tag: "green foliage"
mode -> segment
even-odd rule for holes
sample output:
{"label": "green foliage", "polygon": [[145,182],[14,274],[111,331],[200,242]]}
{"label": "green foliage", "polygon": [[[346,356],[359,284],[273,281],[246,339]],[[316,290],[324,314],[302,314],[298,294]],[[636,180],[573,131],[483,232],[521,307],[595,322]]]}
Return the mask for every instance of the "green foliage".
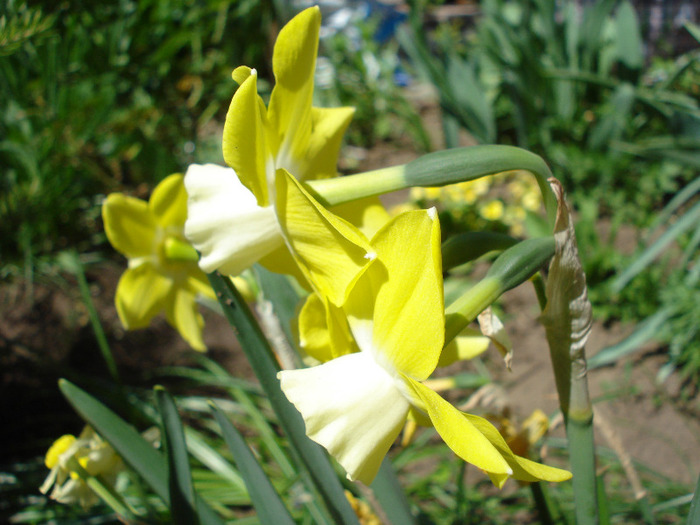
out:
{"label": "green foliage", "polygon": [[374,37],[377,27],[376,20],[354,22],[352,26],[357,35],[339,32],[322,41],[321,53],[325,58],[319,59],[320,68],[317,74],[316,97],[320,106],[352,106],[356,108],[352,124],[348,132],[348,143],[367,148],[379,141],[398,140],[408,135],[419,151],[427,151],[431,149],[430,141],[417,114],[404,95],[404,91],[396,84],[395,76],[400,66],[398,44],[394,41],[379,44]]}
{"label": "green foliage", "polygon": [[126,185],[152,184],[195,160],[211,160],[219,139],[212,139],[207,127],[214,117],[223,118],[235,86],[229,72],[240,63],[263,63],[268,37],[260,28],[269,27],[272,15],[265,2],[172,2],[168,0],[102,2],[87,9],[80,1],[46,2],[30,9],[22,2],[11,0],[0,8],[0,156],[0,249],[5,263],[30,263],[38,256],[71,246],[83,251],[95,243],[88,235],[96,231],[99,195]]}

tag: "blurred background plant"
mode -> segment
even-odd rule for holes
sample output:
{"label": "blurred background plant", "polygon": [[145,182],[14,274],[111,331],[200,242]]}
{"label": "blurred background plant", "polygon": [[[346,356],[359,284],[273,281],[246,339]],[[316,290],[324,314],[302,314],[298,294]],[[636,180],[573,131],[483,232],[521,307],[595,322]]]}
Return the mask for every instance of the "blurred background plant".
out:
{"label": "blurred background plant", "polygon": [[0,44],[0,163],[2,170],[0,197],[0,246],[4,275],[22,268],[29,279],[39,259],[71,246],[86,252],[102,242],[97,223],[100,195],[127,186],[141,194],[165,176],[196,160],[220,159],[215,119],[224,117],[233,89],[230,72],[237,63],[265,63],[269,34],[259,29],[273,27],[273,12],[266,2],[249,1],[171,2],[166,0],[102,2],[89,6],[79,1],[28,3],[10,0],[0,7],[2,34]]}
{"label": "blurred background plant", "polygon": [[[448,148],[460,144],[460,129],[468,132],[470,142],[512,144],[535,151],[552,164],[553,171],[569,191],[569,197],[577,211],[577,238],[586,251],[583,259],[595,312],[601,320],[639,321],[677,302],[669,288],[688,285],[685,273],[697,263],[697,224],[691,221],[668,242],[686,254],[681,264],[645,264],[625,286],[614,285],[615,278],[641,254],[646,228],[668,229],[697,203],[697,188],[668,213],[661,211],[674,196],[698,177],[700,134],[700,53],[696,42],[692,49],[680,55],[654,56],[646,54],[639,17],[629,1],[571,2],[488,0],[480,2],[480,14],[472,28],[458,21],[425,31],[425,20],[431,3],[417,0],[411,2],[410,26],[399,30],[398,38],[417,74],[435,86],[443,113],[443,131]],[[664,330],[648,336],[669,347],[670,363],[683,364],[685,377],[697,386],[697,347],[694,343],[696,331],[684,316],[670,316]],[[699,29],[688,20],[682,30],[691,42],[700,36]],[[483,216],[460,214],[465,228],[476,228]],[[647,23],[647,49],[664,47],[663,41],[651,42]],[[693,282],[691,296],[697,289],[697,282]],[[533,233],[538,225],[528,222]]]}

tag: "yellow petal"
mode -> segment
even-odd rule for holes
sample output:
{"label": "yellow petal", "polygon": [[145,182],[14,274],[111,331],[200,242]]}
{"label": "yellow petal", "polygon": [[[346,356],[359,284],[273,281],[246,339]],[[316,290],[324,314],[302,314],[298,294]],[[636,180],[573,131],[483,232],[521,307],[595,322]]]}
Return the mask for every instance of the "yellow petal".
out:
{"label": "yellow petal", "polygon": [[303,157],[305,164],[300,166],[299,177],[302,180],[313,178],[333,177],[337,175],[337,162],[343,136],[353,116],[355,109],[351,107],[325,108],[312,107],[311,112],[312,123],[310,136]]}
{"label": "yellow petal", "polygon": [[266,143],[265,121],[264,106],[261,106],[257,92],[257,75],[255,70],[251,70],[251,74],[240,86],[234,95],[225,120],[223,135],[223,152],[225,162],[234,169],[242,184],[246,186],[255,196],[259,206],[264,207],[269,203],[266,165],[272,162],[272,155]]}
{"label": "yellow petal", "polygon": [[237,82],[240,85],[250,76],[253,74],[253,70],[247,66],[239,66],[232,72],[232,76],[233,80]]}
{"label": "yellow petal", "polygon": [[237,180],[234,170],[214,165],[192,165],[188,168],[185,179],[188,196],[188,217],[185,227],[185,236],[201,254],[200,268],[207,273],[217,270],[230,275],[237,275],[263,257],[283,245],[282,234],[272,207],[259,208],[253,194]]}
{"label": "yellow petal", "polygon": [[326,210],[285,170],[278,170],[276,180],[277,216],[286,241],[300,268],[317,291],[328,298],[334,305],[342,305],[346,298],[349,285],[354,281],[373,257],[370,245],[361,233],[355,227]]}
{"label": "yellow petal", "polygon": [[201,295],[212,299],[216,299],[216,295],[213,290],[206,275],[196,266],[195,271],[188,273],[183,285],[192,293],[196,296]]}
{"label": "yellow petal", "polygon": [[470,417],[457,409],[432,390],[416,381],[404,376],[405,383],[414,397],[420,399],[423,405],[437,431],[448,446],[462,459],[489,473],[505,475],[510,475],[513,471],[500,452],[482,432],[482,429],[474,425]]}
{"label": "yellow petal", "polygon": [[151,264],[144,264],[137,267],[127,269],[121,277],[117,286],[115,301],[118,314],[123,325],[127,330],[145,328],[156,314],[165,309],[165,301],[172,285],[171,280],[157,272]]}
{"label": "yellow petal", "polygon": [[320,296],[315,293],[313,293],[308,296],[299,312],[298,319],[298,342],[301,350],[321,363],[329,361],[333,358],[330,337],[326,317],[326,309]]}
{"label": "yellow petal", "polygon": [[118,193],[113,193],[107,197],[102,207],[102,213],[105,230],[108,239],[114,248],[128,258],[148,257],[154,254],[154,239],[156,228],[156,223],[148,205],[145,201]]}
{"label": "yellow petal", "polygon": [[369,197],[333,207],[329,210],[335,214],[346,220],[355,226],[370,240],[383,226],[389,222],[390,216],[378,197]]}
{"label": "yellow petal", "polygon": [[296,15],[280,32],[273,51],[273,70],[276,82],[270,98],[268,113],[271,128],[275,130],[279,137],[279,147],[276,153],[277,162],[276,167],[286,169],[303,179],[306,174],[300,171],[301,166],[296,163],[304,160],[311,135],[312,123],[311,109],[313,90],[313,80],[315,68],[321,17],[319,7],[312,7]]}
{"label": "yellow petal", "polygon": [[182,287],[177,287],[169,298],[167,310],[166,314],[168,322],[175,328],[194,350],[201,351],[206,351],[206,346],[203,341],[202,336],[202,330],[204,325],[204,321],[198,309],[194,294]]}
{"label": "yellow petal", "polygon": [[476,330],[466,328],[443,349],[438,363],[438,367],[444,367],[458,361],[471,359],[481,354],[489,347],[490,341],[488,337],[482,335]]}
{"label": "yellow petal", "polygon": [[306,277],[302,272],[286,244],[282,243],[278,248],[261,258],[258,262],[270,271],[281,274],[289,275],[295,278],[298,283],[306,290],[311,291],[312,289],[308,282]]}
{"label": "yellow petal", "polygon": [[[373,239],[372,244],[376,251],[379,264],[374,264],[355,284],[345,307],[351,329],[361,349],[367,350],[366,346],[371,346],[373,352],[381,355],[381,359],[388,360],[394,368],[416,379],[425,380],[436,368],[444,340],[444,307],[440,244],[440,228],[436,213],[434,209],[407,212],[398,216],[381,229]],[[366,343],[369,328],[367,322],[372,319],[371,343]],[[373,313],[368,309],[374,299]]]}
{"label": "yellow petal", "polygon": [[155,219],[161,227],[176,227],[181,228],[184,226],[187,216],[187,195],[184,184],[184,177],[178,173],[167,177],[157,185],[153,192],[149,201],[149,207]]}
{"label": "yellow petal", "polygon": [[298,320],[299,344],[301,349],[316,360],[323,363],[346,354],[360,351],[351,334],[343,311],[330,303],[317,293],[312,293],[307,298],[299,313]]}
{"label": "yellow petal", "polygon": [[278,372],[283,392],[299,411],[305,421],[307,435],[313,440],[325,447],[347,472],[349,479],[369,484],[374,478],[385,455],[400,432],[408,412],[409,404],[396,385],[395,380],[364,351],[344,356],[312,368]]}
{"label": "yellow petal", "polygon": [[504,438],[492,424],[483,418],[469,414],[463,414],[492,444],[501,454],[512,469],[512,477],[518,480],[525,481],[543,481],[558,482],[565,481],[571,478],[571,473],[565,470],[540,464],[514,454],[507,445]]}

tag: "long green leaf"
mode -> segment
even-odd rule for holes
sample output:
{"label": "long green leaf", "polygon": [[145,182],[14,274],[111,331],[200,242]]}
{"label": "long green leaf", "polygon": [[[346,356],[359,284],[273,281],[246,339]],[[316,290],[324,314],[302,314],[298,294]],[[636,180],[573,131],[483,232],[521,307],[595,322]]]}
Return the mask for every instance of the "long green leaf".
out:
{"label": "long green leaf", "polygon": [[631,265],[614,280],[610,288],[613,293],[617,293],[623,289],[632,279],[652,262],[657,256],[663,252],[667,245],[672,242],[687,229],[697,225],[700,220],[700,201],[689,210],[660,237],[640,255],[636,261]]}
{"label": "long green leaf", "polygon": [[293,525],[294,522],[279,496],[253,454],[238,431],[231,423],[225,415],[213,402],[212,409],[223,434],[224,439],[242,475],[254,506],[262,524],[281,525]]}
{"label": "long green leaf", "polygon": [[666,307],[660,310],[654,314],[642,321],[630,335],[615,345],[609,346],[601,350],[589,359],[587,364],[589,370],[613,364],[622,358],[638,350],[646,343],[653,339],[659,332],[664,323],[674,314],[674,309]]}
{"label": "long green leaf", "polygon": [[687,525],[696,525],[700,524],[700,477],[699,477],[695,490],[689,513],[687,523]]}
{"label": "long green leaf", "polygon": [[163,387],[155,387],[155,393],[162,420],[162,436],[168,464],[170,502],[171,518],[176,525],[197,525],[199,522],[196,510],[192,480],[183,426],[173,399]]}
{"label": "long green leaf", "polygon": [[373,491],[385,515],[388,519],[391,525],[412,525],[417,522],[410,510],[410,506],[405,493],[400,484],[389,459],[385,458],[382,463],[377,475],[372,483],[370,487]]}
{"label": "long green leaf", "polygon": [[[123,460],[137,472],[151,489],[168,505],[170,501],[168,482],[167,464],[165,458],[132,427],[99,401],[75,385],[63,379],[59,381],[59,387],[66,398],[83,419],[101,436],[106,439]],[[222,521],[202,498],[195,495],[198,514],[203,525],[224,525]]]}
{"label": "long green leaf", "polygon": [[255,319],[243,299],[230,281],[217,273],[209,274],[210,282],[219,299],[227,319],[236,329],[237,338],[273,408],[284,430],[308,471],[317,489],[322,496],[335,520],[339,524],[358,525],[357,518],[348,501],[341,485],[323,449],[306,436],[304,421],[299,413],[282,392],[277,375],[279,368],[269,345]]}

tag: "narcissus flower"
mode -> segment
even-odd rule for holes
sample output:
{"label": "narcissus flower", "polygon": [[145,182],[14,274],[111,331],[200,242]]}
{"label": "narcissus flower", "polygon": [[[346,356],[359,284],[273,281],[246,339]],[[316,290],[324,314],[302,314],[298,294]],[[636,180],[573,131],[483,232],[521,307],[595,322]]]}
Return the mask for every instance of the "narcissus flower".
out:
{"label": "narcissus flower", "polygon": [[113,485],[119,472],[124,469],[123,463],[112,447],[90,428],[86,426],[78,438],[72,435],[65,435],[56,440],[49,449],[45,457],[45,466],[52,470],[39,490],[45,494],[53,487],[50,497],[63,504],[71,504],[78,503],[85,508],[90,507],[100,500],[86,482],[83,476],[99,476],[103,484]]}
{"label": "narcissus flower", "polygon": [[435,209],[404,213],[391,221],[375,235],[371,243],[377,255],[350,288],[347,299],[341,307],[329,306],[327,318],[328,333],[335,358],[323,364],[307,369],[283,371],[278,374],[283,392],[303,415],[309,437],[324,446],[345,469],[350,479],[370,483],[376,475],[383,458],[400,432],[410,412],[422,420],[428,420],[457,455],[487,472],[496,485],[501,486],[509,476],[524,480],[565,480],[571,476],[568,472],[538,464],[513,454],[495,427],[482,418],[460,412],[423,383],[438,365],[444,341],[445,324],[439,225]]}
{"label": "narcissus flower", "polygon": [[187,242],[184,235],[184,226],[187,215],[187,198],[182,176],[176,174],[166,178],[155,188],[148,202],[119,193],[110,194],[103,204],[102,213],[106,235],[113,247],[128,258],[128,267],[118,282],[115,300],[118,314],[123,325],[129,330],[147,327],[155,315],[164,311],[168,321],[195,350],[206,350],[202,337],[203,320],[196,303],[197,294],[215,298],[206,276],[197,266],[198,254]]}
{"label": "narcissus flower", "polygon": [[[225,122],[223,138],[224,159],[232,169],[211,166],[191,166],[187,172],[185,182],[190,199],[186,235],[201,254],[200,267],[207,272],[217,270],[233,276],[258,261],[272,271],[299,276],[298,263],[303,274],[313,273],[313,257],[324,251],[320,243],[315,241],[312,229],[299,220],[293,224],[283,214],[294,215],[299,211],[288,200],[283,187],[289,185],[290,179],[302,181],[336,176],[337,158],[342,136],[353,114],[353,108],[312,108],[313,80],[318,44],[320,13],[318,7],[312,7],[295,16],[280,32],[273,53],[273,70],[276,82],[267,109],[257,92],[257,70],[242,66],[234,70],[233,77],[240,85],[233,98]],[[295,252],[289,241],[290,236],[302,236],[311,242],[295,248],[310,248],[307,252]]]}

